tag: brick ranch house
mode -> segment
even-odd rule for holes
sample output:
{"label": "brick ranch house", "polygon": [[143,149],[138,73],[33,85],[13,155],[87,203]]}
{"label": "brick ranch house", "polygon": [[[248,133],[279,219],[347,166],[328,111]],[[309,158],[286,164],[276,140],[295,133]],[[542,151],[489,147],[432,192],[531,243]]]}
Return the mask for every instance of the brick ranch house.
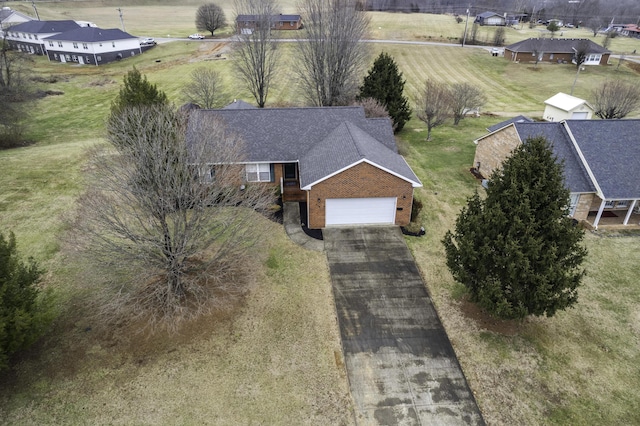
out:
{"label": "brick ranch house", "polygon": [[[280,14],[271,16],[271,30],[298,30],[302,28],[302,19],[300,15],[290,14]],[[239,15],[236,17],[237,31],[239,33],[255,30],[259,24],[260,17],[257,15]]]}
{"label": "brick ranch house", "polygon": [[565,182],[571,193],[569,203],[571,217],[596,230],[599,226],[614,227],[638,226],[640,221],[640,146],[636,140],[640,132],[640,120],[567,120],[559,122],[530,122],[526,120],[512,122],[511,120],[490,128],[490,133],[474,141],[477,145],[474,160],[473,172],[483,178],[490,178],[492,174],[513,151],[518,145],[533,137],[544,136],[552,145],[553,152],[560,161],[564,161]]}
{"label": "brick ranch house", "polygon": [[607,65],[611,52],[599,45],[587,39],[559,39],[531,38],[517,42],[505,47],[504,53],[504,57],[515,62],[536,62],[536,55],[538,58],[538,62],[555,63],[573,63],[575,52],[585,46],[587,52],[587,56],[583,65]]}
{"label": "brick ranch house", "polygon": [[390,120],[385,118],[366,118],[362,107],[259,108],[230,108],[212,110],[196,109],[190,112],[192,118],[199,120],[216,117],[221,118],[228,128],[241,136],[246,145],[246,182],[250,184],[259,182],[279,188],[284,202],[307,202],[308,228],[319,229],[336,225],[361,225],[368,224],[408,225],[410,221],[414,188],[423,186],[403,157],[398,154]]}

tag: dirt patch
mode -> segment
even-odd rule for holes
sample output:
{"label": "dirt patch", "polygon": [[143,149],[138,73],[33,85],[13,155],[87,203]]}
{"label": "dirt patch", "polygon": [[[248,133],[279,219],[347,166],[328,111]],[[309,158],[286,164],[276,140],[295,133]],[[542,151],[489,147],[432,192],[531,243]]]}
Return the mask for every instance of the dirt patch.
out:
{"label": "dirt patch", "polygon": [[464,295],[460,304],[460,308],[465,317],[474,321],[477,325],[480,328],[506,336],[513,336],[518,334],[522,331],[523,322],[518,320],[502,320],[494,317],[474,303],[469,300],[468,295]]}
{"label": "dirt patch", "polygon": [[640,63],[632,62],[627,62],[626,65],[631,69],[637,73],[640,73]]}

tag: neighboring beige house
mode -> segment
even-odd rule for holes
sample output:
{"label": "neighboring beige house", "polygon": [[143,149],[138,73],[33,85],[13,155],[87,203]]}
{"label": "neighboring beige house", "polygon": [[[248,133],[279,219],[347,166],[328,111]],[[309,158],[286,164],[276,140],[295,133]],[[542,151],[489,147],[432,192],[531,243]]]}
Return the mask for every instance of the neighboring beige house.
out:
{"label": "neighboring beige house", "polygon": [[554,153],[559,160],[564,162],[565,183],[570,191],[570,216],[590,227],[640,225],[640,145],[636,142],[640,131],[640,120],[565,120],[558,122],[533,122],[509,120],[502,125],[493,126],[490,133],[474,141],[477,145],[474,160],[473,172],[477,177],[489,179],[492,175],[511,154],[515,148],[530,138],[543,136],[550,142]]}
{"label": "neighboring beige house", "polygon": [[591,119],[593,115],[594,111],[593,107],[585,100],[563,93],[559,93],[545,101],[545,109],[543,115],[543,119],[547,121],[557,122],[562,120]]}

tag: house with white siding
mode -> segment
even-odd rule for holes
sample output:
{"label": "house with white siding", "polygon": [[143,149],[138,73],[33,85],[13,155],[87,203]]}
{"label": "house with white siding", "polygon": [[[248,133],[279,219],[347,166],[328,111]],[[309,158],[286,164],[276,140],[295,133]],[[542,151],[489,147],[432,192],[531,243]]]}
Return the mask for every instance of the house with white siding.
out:
{"label": "house with white siding", "polygon": [[142,49],[138,38],[118,29],[103,29],[96,27],[86,26],[46,37],[44,41],[47,55],[50,61],[71,62],[82,64],[100,65],[134,56],[142,53]]}

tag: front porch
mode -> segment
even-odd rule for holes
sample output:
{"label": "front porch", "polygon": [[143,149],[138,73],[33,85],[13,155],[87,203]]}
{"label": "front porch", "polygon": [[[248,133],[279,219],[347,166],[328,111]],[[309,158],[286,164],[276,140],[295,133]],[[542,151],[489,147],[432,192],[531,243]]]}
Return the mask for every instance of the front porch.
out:
{"label": "front porch", "polygon": [[300,189],[300,185],[298,180],[294,180],[288,181],[283,180],[281,183],[281,190],[282,198],[283,202],[307,202],[307,192]]}
{"label": "front porch", "polygon": [[597,224],[597,228],[595,225],[598,211],[590,211],[586,219],[581,222],[590,230],[602,228],[608,230],[640,230],[640,213],[632,213],[626,225],[624,223],[627,212],[623,210],[617,210],[613,211],[604,211]]}

